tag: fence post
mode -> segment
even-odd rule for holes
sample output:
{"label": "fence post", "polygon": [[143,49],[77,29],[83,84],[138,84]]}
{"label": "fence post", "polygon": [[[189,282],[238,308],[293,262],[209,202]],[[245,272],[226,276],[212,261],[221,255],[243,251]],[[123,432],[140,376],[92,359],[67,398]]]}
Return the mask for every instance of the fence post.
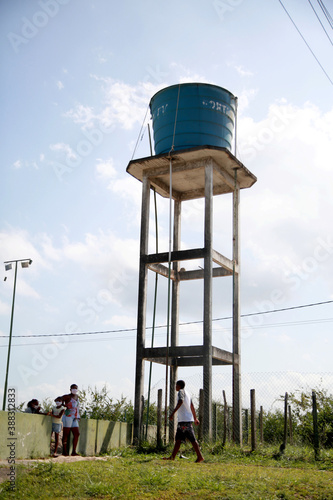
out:
{"label": "fence post", "polygon": [[225,391],[223,390],[224,409],[224,416],[223,435],[222,446],[224,447],[226,443],[227,433],[227,403]]}
{"label": "fence post", "polygon": [[231,437],[232,433],[231,434],[232,424],[232,412],[230,411],[230,407],[227,407],[227,438],[229,442],[231,441]]}
{"label": "fence post", "polygon": [[244,416],[245,420],[244,425],[244,438],[245,444],[248,444],[249,432],[249,413],[248,409],[245,409],[244,412]]}
{"label": "fence post", "polygon": [[200,389],[199,394],[199,418],[200,424],[198,430],[198,440],[201,441],[202,441],[203,435],[203,431],[204,425],[203,427],[204,411],[204,390],[202,389]]}
{"label": "fence post", "polygon": [[260,441],[262,445],[264,439],[263,438],[263,406],[260,406],[260,416],[259,420],[260,430]]}
{"label": "fence post", "polygon": [[255,389],[251,389],[250,391],[251,407],[251,451],[254,451],[256,448],[256,417],[255,396]]}
{"label": "fence post", "polygon": [[140,420],[141,424],[140,435],[140,441],[142,441],[144,436],[144,425],[143,421],[144,409],[145,402],[143,394],[141,397],[141,403],[142,401],[141,408],[141,413]]}
{"label": "fence post", "polygon": [[215,403],[213,403],[213,423],[213,441],[216,442],[217,438],[217,404]]}
{"label": "fence post", "polygon": [[287,441],[288,425],[288,414],[287,410],[288,406],[288,394],[286,391],[285,395],[284,406],[284,431],[283,446],[283,450],[281,448],[280,451],[282,451],[286,448]]}
{"label": "fence post", "polygon": [[319,460],[319,442],[318,423],[317,406],[316,395],[315,391],[312,391],[312,404],[313,424],[314,440],[314,444],[315,460]]}
{"label": "fence post", "polygon": [[158,389],[158,394],[157,413],[157,446],[158,448],[162,446],[162,389]]}
{"label": "fence post", "polygon": [[288,409],[289,423],[289,430],[290,444],[293,445],[293,433],[292,418],[291,407],[292,406],[288,405]]}

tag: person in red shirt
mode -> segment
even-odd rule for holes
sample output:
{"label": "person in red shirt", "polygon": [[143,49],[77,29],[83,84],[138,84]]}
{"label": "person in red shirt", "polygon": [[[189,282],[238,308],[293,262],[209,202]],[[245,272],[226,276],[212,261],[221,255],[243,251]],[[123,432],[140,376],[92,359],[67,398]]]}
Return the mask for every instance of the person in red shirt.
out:
{"label": "person in red shirt", "polygon": [[76,457],[78,454],[76,450],[80,433],[79,432],[79,421],[80,417],[79,410],[78,387],[75,383],[70,386],[70,394],[65,395],[61,396],[62,402],[66,409],[62,418],[63,422],[63,455],[68,456],[69,454],[69,437],[71,431],[73,435],[73,447],[71,455]]}

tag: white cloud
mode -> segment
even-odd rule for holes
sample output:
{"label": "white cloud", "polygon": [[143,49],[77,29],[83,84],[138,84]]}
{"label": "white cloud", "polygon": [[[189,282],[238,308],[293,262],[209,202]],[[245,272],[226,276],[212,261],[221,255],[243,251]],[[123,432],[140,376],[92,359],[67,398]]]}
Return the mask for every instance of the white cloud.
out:
{"label": "white cloud", "polygon": [[[252,285],[256,282],[257,286],[249,288],[253,300],[260,297],[268,299],[270,292],[277,287],[283,292],[285,298],[291,293],[298,293],[307,289],[314,294],[314,284],[320,280],[322,289],[329,288],[329,277],[333,272],[333,247],[330,236],[331,188],[333,184],[333,171],[329,168],[333,138],[333,110],[323,114],[315,106],[306,104],[302,107],[292,106],[284,101],[270,106],[266,118],[257,122],[248,118],[241,118],[239,126],[240,159],[258,178],[257,183],[241,195],[242,252],[251,261],[243,260],[243,271]],[[295,272],[300,275],[291,280]]]}
{"label": "white cloud", "polygon": [[80,124],[85,128],[97,127],[102,129],[106,128],[110,129],[112,126],[119,125],[122,129],[130,130],[134,125],[139,124],[141,125],[146,113],[149,101],[152,95],[163,87],[163,84],[154,84],[150,82],[141,82],[137,85],[132,85],[109,78],[103,78],[92,74],[91,77],[100,82],[104,96],[104,107],[98,111],[90,107],[79,103],[65,114],[75,122]]}
{"label": "white cloud", "polygon": [[76,154],[68,144],[62,143],[55,143],[57,144],[52,144],[49,146],[50,150],[65,154],[68,159],[76,159],[77,155]]}
{"label": "white cloud", "polygon": [[45,234],[42,234],[40,238],[40,242],[42,249],[44,255],[47,262],[51,261],[60,262],[62,257],[61,252],[60,250],[55,248],[53,244],[52,239],[49,235]]}
{"label": "white cloud", "polygon": [[22,167],[22,161],[20,160],[18,160],[13,163],[13,167],[16,169],[18,169]]}
{"label": "white cloud", "polygon": [[238,74],[242,77],[252,76],[254,75],[253,72],[250,71],[243,68],[243,66],[239,65],[240,66],[235,66],[235,68]]}
{"label": "white cloud", "polygon": [[120,198],[121,198],[122,202],[123,217],[127,222],[136,227],[140,224],[141,214],[141,198],[142,196],[141,191],[142,185],[135,179],[129,176],[126,177],[111,179],[107,187]]}
{"label": "white cloud", "polygon": [[10,309],[9,303],[6,303],[0,300],[0,315],[6,315],[6,316],[10,313],[11,307]]}
{"label": "white cloud", "polygon": [[105,320],[104,325],[111,324],[116,328],[123,329],[121,328],[126,329],[135,328],[137,325],[136,318],[131,316],[123,315],[114,315],[111,320],[106,321]]}
{"label": "white cloud", "polygon": [[194,73],[192,69],[178,62],[174,62],[170,64],[171,68],[176,71],[177,74],[180,75],[178,78],[179,83],[188,83],[195,82],[210,83],[214,84],[215,82],[210,81],[203,75],[202,74]]}
{"label": "white cloud", "polygon": [[23,296],[38,299],[40,298],[40,294],[29,285],[22,275],[21,274],[19,282],[17,284],[17,293],[23,295]]}
{"label": "white cloud", "polygon": [[95,116],[93,108],[81,104],[77,104],[76,106],[64,114],[64,116],[69,118],[73,120],[74,123],[81,124],[84,126],[88,126],[88,127],[92,126],[93,123],[96,117]]}
{"label": "white cloud", "polygon": [[129,130],[137,123],[141,124],[143,120],[152,91],[152,84],[148,83],[143,83],[136,86],[132,86],[123,82],[112,80],[114,79],[106,79],[104,82],[104,89],[106,106],[99,116],[100,120],[106,127],[116,123],[123,128]]}
{"label": "white cloud", "polygon": [[[37,243],[34,249],[29,241],[29,234],[22,235],[21,242],[22,245],[24,236],[26,245],[31,247],[30,254],[35,255],[39,265],[42,263],[43,267],[52,268],[52,263],[57,263],[61,262],[63,266],[70,263],[82,268],[86,272],[90,272],[101,276],[112,275],[113,270],[126,273],[126,272],[136,270],[137,260],[137,247],[138,245],[136,240],[121,238],[110,232],[99,231],[95,234],[87,233],[83,240],[72,241],[66,233],[62,239],[60,244],[56,245],[51,236],[45,233],[37,235],[33,238]],[[1,243],[1,233],[0,235],[0,245]]]}
{"label": "white cloud", "polygon": [[96,171],[98,176],[103,180],[110,181],[108,180],[113,179],[116,177],[117,173],[116,169],[115,169],[113,160],[111,158],[107,160],[97,159]]}
{"label": "white cloud", "polygon": [[[256,96],[259,90],[255,89],[250,89],[248,88],[244,90],[237,96],[238,98],[238,114],[239,118],[243,116],[245,111],[248,107],[250,103]],[[246,118],[250,121],[252,119]]]}
{"label": "white cloud", "polygon": [[[39,260],[43,266],[44,262],[40,254],[36,248],[35,244],[29,233],[21,229],[10,228],[0,232],[0,254],[4,261],[14,260],[23,258],[35,260]],[[33,270],[33,265],[29,270]]]}
{"label": "white cloud", "polygon": [[292,340],[290,336],[285,334],[282,334],[277,337],[278,342],[285,344],[286,343],[290,343]]}
{"label": "white cloud", "polygon": [[64,85],[60,80],[56,82],[57,87],[60,91],[61,90],[64,88]]}

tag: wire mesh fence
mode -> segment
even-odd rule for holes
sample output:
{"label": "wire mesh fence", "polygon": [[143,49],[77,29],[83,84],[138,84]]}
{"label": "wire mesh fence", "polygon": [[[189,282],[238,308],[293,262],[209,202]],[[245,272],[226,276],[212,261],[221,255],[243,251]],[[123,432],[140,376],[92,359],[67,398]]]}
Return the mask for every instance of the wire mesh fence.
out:
{"label": "wire mesh fence", "polygon": [[[267,411],[273,411],[277,409],[283,410],[284,400],[285,393],[291,394],[299,391],[306,392],[318,389],[327,391],[328,394],[333,394],[333,373],[304,373],[293,371],[287,372],[264,372],[242,373],[242,407],[250,409],[250,393],[251,389],[255,389],[256,393],[256,403],[259,410],[260,405]],[[224,404],[223,391],[225,391],[226,399],[228,405],[232,405],[232,371],[229,370],[222,374],[213,374],[212,379],[212,401],[219,404]],[[199,391],[203,386],[203,378],[200,372],[185,379],[186,385],[186,389],[191,393],[194,403],[198,405],[199,399]],[[165,380],[161,379],[152,387],[150,397],[150,402],[157,402],[157,395],[158,389],[165,390]]]}
{"label": "wire mesh fence", "polygon": [[[243,443],[249,443],[253,436],[253,429],[251,434],[251,405],[253,408],[253,396],[255,392],[255,402],[254,402],[257,424],[256,435],[258,432],[259,440],[263,441],[263,422],[268,413],[280,412],[281,415],[285,410],[286,395],[309,394],[313,391],[324,392],[330,397],[333,393],[333,373],[303,373],[292,371],[288,372],[268,372],[246,373],[242,374],[242,410]],[[214,440],[230,441],[232,437],[232,371],[228,369],[228,373],[213,374],[212,381],[212,405],[211,409],[212,425],[212,436]],[[202,375],[198,373],[186,378],[186,389],[191,393],[195,405],[199,410],[200,391],[202,387]],[[158,383],[153,386],[150,397],[151,402],[157,402],[157,393],[159,389],[165,390],[165,382],[162,378]]]}

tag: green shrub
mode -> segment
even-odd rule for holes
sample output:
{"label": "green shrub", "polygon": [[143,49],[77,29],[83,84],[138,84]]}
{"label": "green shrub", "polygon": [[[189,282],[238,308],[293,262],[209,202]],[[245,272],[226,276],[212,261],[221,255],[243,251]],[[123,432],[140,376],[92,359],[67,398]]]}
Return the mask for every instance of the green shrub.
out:
{"label": "green shrub", "polygon": [[264,442],[271,444],[282,443],[284,436],[284,415],[281,410],[277,410],[274,412],[269,412],[263,416],[263,432]]}

